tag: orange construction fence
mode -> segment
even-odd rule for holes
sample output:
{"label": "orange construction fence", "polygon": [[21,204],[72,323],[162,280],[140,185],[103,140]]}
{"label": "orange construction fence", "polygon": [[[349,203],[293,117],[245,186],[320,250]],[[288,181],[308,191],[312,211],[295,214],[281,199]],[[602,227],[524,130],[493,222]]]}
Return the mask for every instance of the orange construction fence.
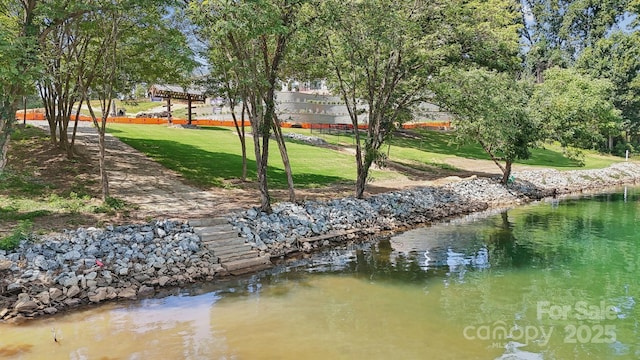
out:
{"label": "orange construction fence", "polygon": [[[142,124],[168,124],[168,118],[124,117],[109,117],[106,122],[111,123]],[[281,127],[288,128],[319,129],[333,129],[350,130],[354,127],[350,124],[327,124],[305,123],[295,123],[283,122]],[[449,129],[451,125],[450,121],[440,121],[438,122],[426,122],[403,124],[402,129],[428,128]],[[27,121],[46,120],[46,115],[41,108],[33,110],[27,110],[25,118],[24,110],[16,111],[16,120],[20,121],[26,118]],[[235,126],[233,120],[198,119],[191,122],[193,125],[204,126],[220,126],[231,127]],[[187,124],[188,120],[175,118],[171,120],[173,124]],[[78,121],[93,121],[90,116],[80,115]],[[359,129],[363,130],[367,129],[367,125],[360,125]],[[250,126],[249,122],[245,121],[244,126]],[[71,115],[71,120],[75,120],[75,115]]]}

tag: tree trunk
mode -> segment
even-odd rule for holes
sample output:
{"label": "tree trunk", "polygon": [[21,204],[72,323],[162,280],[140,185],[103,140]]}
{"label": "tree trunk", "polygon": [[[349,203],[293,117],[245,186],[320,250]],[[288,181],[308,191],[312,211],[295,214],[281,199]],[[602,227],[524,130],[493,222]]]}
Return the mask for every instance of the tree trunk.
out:
{"label": "tree trunk", "polygon": [[614,143],[614,139],[612,135],[609,135],[608,140],[608,149],[610,153],[613,152]]}
{"label": "tree trunk", "polygon": [[[269,135],[265,136],[261,134],[261,131],[253,130],[256,126],[252,126],[255,154],[257,166],[257,177],[259,188],[261,201],[260,210],[269,214],[272,212],[270,201],[270,196],[268,191],[267,170]],[[262,144],[260,144],[260,139],[262,139]]]}
{"label": "tree trunk", "polygon": [[366,181],[368,174],[365,164],[366,156],[363,159],[362,151],[363,151],[360,138],[360,134],[357,125],[357,117],[355,122],[353,122],[354,126],[354,133],[356,144],[356,156],[357,174],[355,190],[355,197],[361,200],[364,196],[364,192],[366,185]]}
{"label": "tree trunk", "polygon": [[508,184],[512,169],[512,161],[508,160],[506,160],[504,169],[503,170],[503,176],[501,180],[501,182],[503,185],[507,185]]}
{"label": "tree trunk", "polygon": [[105,129],[105,120],[103,120],[103,127],[98,129],[99,133],[99,161],[100,171],[102,190],[102,200],[106,202],[110,196],[109,187],[109,182],[106,167],[105,157],[106,157]]}
{"label": "tree trunk", "polygon": [[74,124],[71,141],[71,147],[74,148],[77,131],[81,109],[83,103],[83,99],[81,98],[79,102],[74,123]]}
{"label": "tree trunk", "polygon": [[55,146],[58,144],[57,137],[57,127],[56,116],[55,97],[52,86],[49,84],[39,85],[39,90],[40,94],[45,110],[45,115],[49,125],[50,139],[53,146]]}
{"label": "tree trunk", "polygon": [[280,153],[285,169],[287,179],[289,194],[289,202],[295,202],[295,192],[294,185],[290,163],[287,151],[286,146],[280,125],[279,121],[275,115],[273,116],[274,123],[274,133],[279,149]]}
{"label": "tree trunk", "polygon": [[17,109],[17,100],[12,102],[5,100],[4,99],[0,109],[0,172],[2,172],[7,161],[7,154],[9,142],[9,137],[11,132],[13,128],[15,113]]}
{"label": "tree trunk", "polygon": [[105,140],[106,124],[108,114],[105,110],[106,107],[102,107],[103,112],[101,116],[101,123],[99,123],[91,105],[86,95],[86,87],[84,90],[84,94],[91,117],[92,117],[93,123],[97,130],[99,135],[99,163],[100,173],[102,192],[102,199],[106,202],[110,195],[109,190],[108,175],[107,175],[105,158],[106,156],[106,144]]}
{"label": "tree trunk", "polygon": [[241,138],[242,163],[242,181],[246,181],[247,175],[247,158],[246,135],[245,119],[246,109],[246,104],[243,104],[241,115],[241,131],[239,134]]}
{"label": "tree trunk", "polygon": [[271,123],[265,120],[261,102],[263,101],[253,93],[243,98],[243,102],[248,104],[248,111],[251,124],[251,128],[254,145],[254,152],[256,161],[257,177],[260,194],[260,210],[270,214],[272,211],[270,203],[270,198],[268,190],[267,171],[269,144],[270,129]]}
{"label": "tree trunk", "polygon": [[242,160],[242,172],[241,179],[243,182],[246,181],[247,173],[247,165],[246,142],[246,136],[244,123],[245,119],[245,115],[246,105],[243,103],[241,115],[241,124],[238,123],[237,117],[235,113],[235,101],[230,100],[230,107],[231,113],[235,128],[241,144]]}
{"label": "tree trunk", "polygon": [[366,187],[368,175],[368,169],[369,167],[365,164],[361,164],[363,165],[358,164],[357,171],[356,191],[355,192],[356,198],[361,199],[365,198],[364,197],[364,192]]}

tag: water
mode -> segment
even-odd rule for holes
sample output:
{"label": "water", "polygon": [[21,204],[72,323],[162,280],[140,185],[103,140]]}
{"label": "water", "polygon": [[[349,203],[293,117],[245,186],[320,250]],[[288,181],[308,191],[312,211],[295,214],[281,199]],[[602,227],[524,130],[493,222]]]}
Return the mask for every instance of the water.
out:
{"label": "water", "polygon": [[177,291],[172,296],[132,303],[115,303],[19,325],[0,325],[0,359],[422,359],[636,359],[640,357],[639,287],[640,253],[638,227],[640,188],[623,192],[532,205],[489,216],[464,219],[415,230],[371,244],[364,244],[350,249],[334,250],[319,257],[282,264],[273,272],[242,279]]}

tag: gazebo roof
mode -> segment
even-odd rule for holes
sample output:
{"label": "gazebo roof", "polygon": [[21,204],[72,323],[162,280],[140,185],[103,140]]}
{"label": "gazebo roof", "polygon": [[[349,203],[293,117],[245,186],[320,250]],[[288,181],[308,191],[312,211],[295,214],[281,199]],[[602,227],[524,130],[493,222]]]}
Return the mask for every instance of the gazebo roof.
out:
{"label": "gazebo roof", "polygon": [[155,84],[150,87],[149,91],[153,97],[157,97],[177,99],[188,100],[190,99],[194,101],[205,101],[206,97],[204,93],[204,89],[197,87],[185,87],[178,85],[165,85]]}

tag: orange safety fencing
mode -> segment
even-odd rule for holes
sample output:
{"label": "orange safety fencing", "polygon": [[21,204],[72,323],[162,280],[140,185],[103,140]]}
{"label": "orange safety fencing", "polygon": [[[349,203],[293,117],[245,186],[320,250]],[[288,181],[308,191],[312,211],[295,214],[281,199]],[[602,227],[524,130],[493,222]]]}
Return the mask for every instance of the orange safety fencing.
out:
{"label": "orange safety fencing", "polygon": [[[169,123],[167,118],[127,117],[111,117],[107,118],[107,123],[144,124],[151,124],[156,125]],[[353,129],[352,124],[328,124],[306,123],[295,123],[283,122],[281,127],[286,128],[320,129],[349,130]],[[402,129],[428,128],[449,129],[452,124],[448,121],[441,121],[439,122],[426,122],[403,124]],[[26,118],[27,121],[46,120],[46,115],[42,109],[27,110],[25,118],[24,110],[16,111],[16,119],[21,121]],[[216,126],[231,127],[235,126],[232,120],[199,119],[190,121],[192,125],[205,126]],[[174,118],[171,123],[182,125],[187,124],[189,120]],[[92,121],[91,116],[80,115],[78,121]],[[357,127],[362,130],[366,130],[368,125],[361,125]],[[75,115],[72,115],[70,120],[75,121]],[[244,126],[250,126],[249,122],[245,121]]]}

